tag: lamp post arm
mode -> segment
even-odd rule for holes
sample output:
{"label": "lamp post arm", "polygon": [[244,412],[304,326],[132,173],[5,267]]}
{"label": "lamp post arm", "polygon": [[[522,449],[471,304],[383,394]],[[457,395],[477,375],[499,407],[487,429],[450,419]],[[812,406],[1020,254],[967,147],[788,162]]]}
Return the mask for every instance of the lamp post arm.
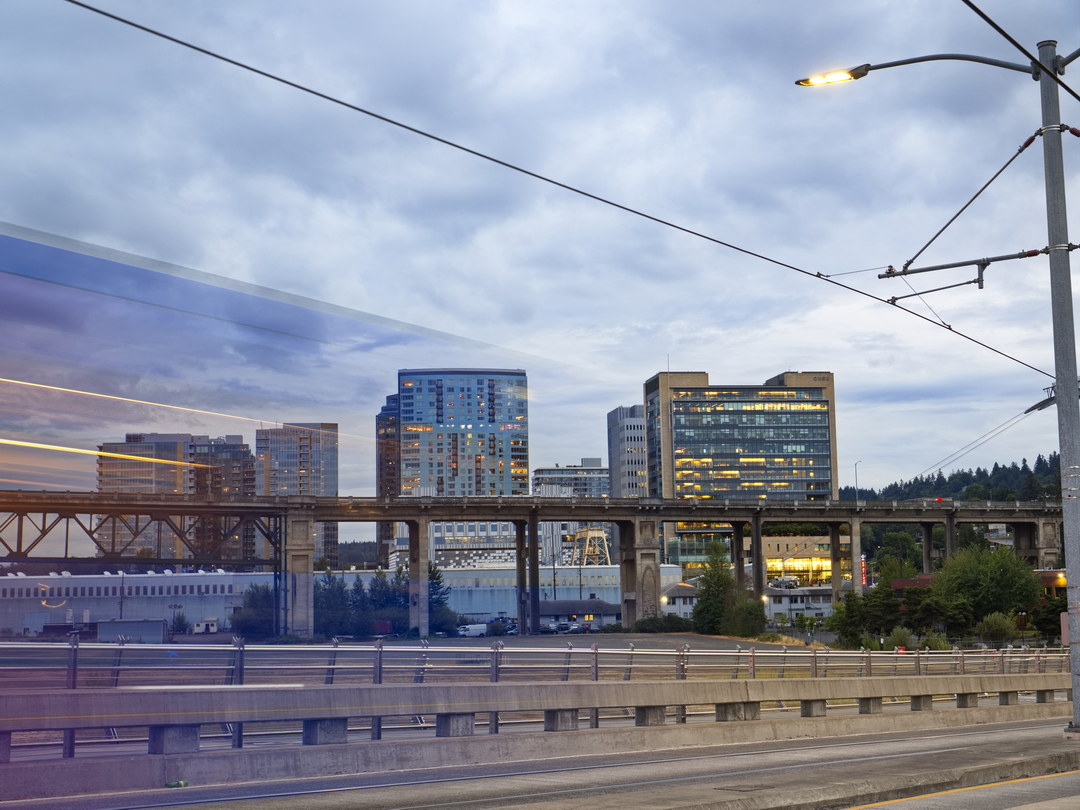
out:
{"label": "lamp post arm", "polygon": [[1062,69],[1073,61],[1080,56],[1080,47],[1078,49],[1064,57],[1060,57],[1060,65],[1061,69]]}
{"label": "lamp post arm", "polygon": [[[957,61],[968,61],[1016,71],[1032,75],[1038,70],[1037,66],[1020,64],[976,55],[960,54],[933,54],[923,56],[876,64],[866,66],[868,71],[876,70],[925,62],[946,60]],[[1080,55],[1080,50],[1069,58]]]}

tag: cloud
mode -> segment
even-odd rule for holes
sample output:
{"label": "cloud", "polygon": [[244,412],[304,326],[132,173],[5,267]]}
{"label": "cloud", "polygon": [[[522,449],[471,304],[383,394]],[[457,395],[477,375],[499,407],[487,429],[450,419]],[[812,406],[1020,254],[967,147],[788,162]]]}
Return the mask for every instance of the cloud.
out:
{"label": "cloud", "polygon": [[[302,8],[283,0],[190,1],[182,6],[110,0],[102,7],[516,165],[808,272],[808,276],[574,194],[62,3],[9,0],[3,5],[0,94],[7,116],[0,137],[0,220],[151,259],[128,275],[73,261],[64,277],[0,275],[10,332],[3,355],[10,375],[272,421],[338,421],[356,444],[343,455],[342,490],[364,494],[373,488],[372,421],[400,368],[454,365],[526,368],[530,375],[533,465],[571,462],[604,452],[604,413],[641,400],[641,383],[661,368],[706,370],[714,381],[751,385],[786,369],[829,369],[837,374],[841,472],[861,458],[860,482],[876,486],[912,474],[1039,399],[1047,377],[891,307],[813,277],[818,272],[880,299],[912,292],[902,280],[878,280],[876,268],[910,259],[1039,126],[1038,87],[1025,75],[947,61],[881,71],[848,86],[809,91],[792,81],[821,69],[942,52],[969,52],[1022,63],[1026,59],[964,7],[929,0],[801,3],[621,2],[322,2]],[[1045,258],[991,265],[982,291],[970,285],[900,303],[1046,371],[1052,368]],[[1033,145],[918,261],[933,265],[1045,246],[1040,143]],[[97,443],[136,429],[238,432],[245,423],[86,403],[0,393],[6,430]],[[1069,53],[1076,8],[1063,0],[1020,5],[988,0],[980,5],[1026,46],[1055,35]],[[1053,423],[1041,414],[971,453],[974,464],[1034,456],[1057,445]],[[974,277],[969,268],[909,278],[919,291]],[[1069,123],[1077,107],[1063,97],[1063,116]],[[198,272],[165,273],[154,261]]]}

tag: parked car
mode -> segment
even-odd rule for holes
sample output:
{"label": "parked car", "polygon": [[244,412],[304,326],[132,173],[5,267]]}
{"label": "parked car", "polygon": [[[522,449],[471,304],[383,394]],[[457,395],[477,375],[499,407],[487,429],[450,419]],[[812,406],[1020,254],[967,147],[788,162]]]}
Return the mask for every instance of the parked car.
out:
{"label": "parked car", "polygon": [[558,633],[558,625],[555,623],[549,623],[545,624],[541,624],[538,631],[542,634],[553,634]]}
{"label": "parked car", "polygon": [[581,625],[577,623],[570,623],[566,632],[572,634],[579,634],[583,632]]}

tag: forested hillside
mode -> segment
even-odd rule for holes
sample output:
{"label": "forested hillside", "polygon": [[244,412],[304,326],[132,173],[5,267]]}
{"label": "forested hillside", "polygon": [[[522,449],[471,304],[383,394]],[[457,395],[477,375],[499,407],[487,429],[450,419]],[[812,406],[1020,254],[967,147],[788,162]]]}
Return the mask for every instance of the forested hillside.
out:
{"label": "forested hillside", "polygon": [[[1059,455],[1054,452],[1047,456],[1039,455],[1031,467],[1025,458],[1018,465],[1015,461],[1005,465],[995,463],[991,469],[980,468],[952,471],[947,475],[940,471],[936,475],[920,476],[911,480],[892,483],[879,490],[860,487],[859,498],[893,500],[932,497],[949,498],[957,500],[1055,500],[1060,498]],[[841,500],[855,499],[855,487],[842,487],[839,492]]]}

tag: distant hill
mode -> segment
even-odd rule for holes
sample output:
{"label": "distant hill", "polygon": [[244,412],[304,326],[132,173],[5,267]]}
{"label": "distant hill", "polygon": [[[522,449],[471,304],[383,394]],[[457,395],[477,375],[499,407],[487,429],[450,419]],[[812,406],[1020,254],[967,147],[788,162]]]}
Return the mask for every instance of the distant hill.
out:
{"label": "distant hill", "polygon": [[[1002,501],[1015,500],[1034,501],[1046,499],[1057,500],[1061,495],[1058,452],[1054,452],[1047,456],[1039,455],[1030,467],[1026,458],[1018,465],[1015,461],[1005,465],[995,463],[991,469],[980,468],[953,471],[946,475],[940,471],[933,475],[917,477],[911,480],[892,483],[879,490],[859,487],[859,498],[865,499],[898,500],[931,497],[951,498],[957,500],[987,500]],[[839,489],[840,500],[854,500],[856,495],[854,487],[843,487]]]}

